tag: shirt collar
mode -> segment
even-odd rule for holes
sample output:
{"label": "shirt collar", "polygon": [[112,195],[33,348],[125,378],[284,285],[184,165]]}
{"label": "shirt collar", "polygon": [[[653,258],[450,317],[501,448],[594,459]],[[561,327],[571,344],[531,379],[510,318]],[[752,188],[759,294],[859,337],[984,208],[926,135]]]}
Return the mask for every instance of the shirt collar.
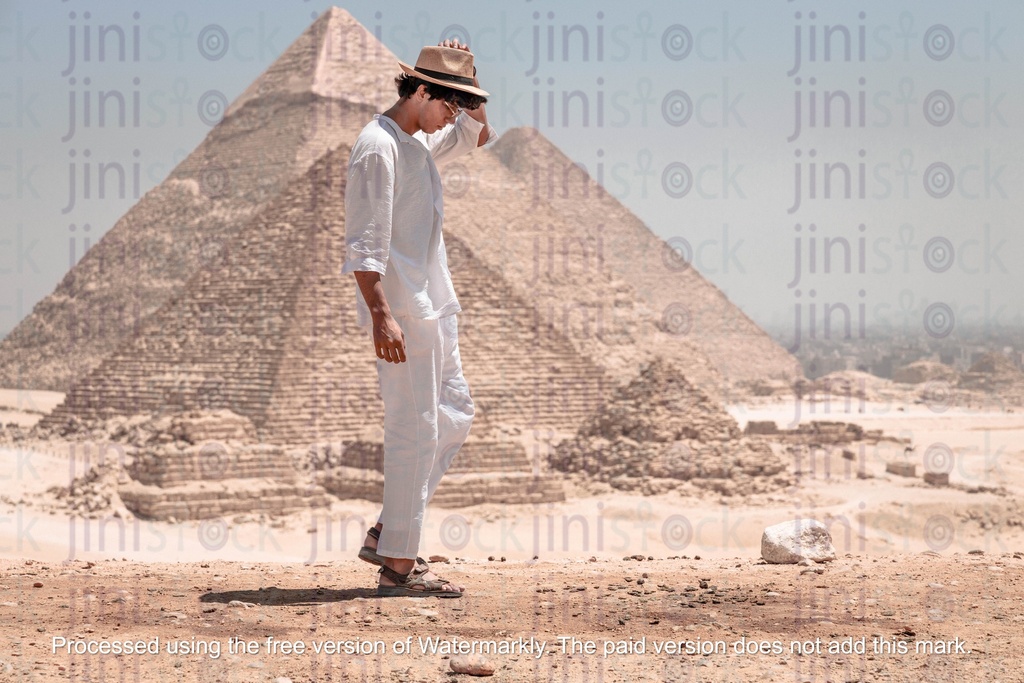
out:
{"label": "shirt collar", "polygon": [[414,137],[405,132],[399,125],[388,116],[381,114],[375,114],[374,116],[381,124],[386,125],[394,131],[400,141],[409,144],[414,144],[422,146],[422,143]]}

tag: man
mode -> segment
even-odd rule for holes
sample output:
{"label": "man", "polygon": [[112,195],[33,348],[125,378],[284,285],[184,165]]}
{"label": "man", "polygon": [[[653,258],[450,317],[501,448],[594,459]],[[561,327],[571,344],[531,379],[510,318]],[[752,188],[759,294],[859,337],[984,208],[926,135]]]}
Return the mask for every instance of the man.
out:
{"label": "man", "polygon": [[384,499],[378,523],[369,530],[359,558],[381,566],[378,595],[409,595],[462,596],[462,588],[437,577],[417,555],[427,503],[469,432],[475,410],[461,368],[455,315],[460,309],[449,274],[442,232],[443,209],[442,184],[434,162],[456,157],[497,137],[487,122],[484,106],[488,93],[478,87],[472,53],[455,39],[423,48],[414,67],[399,63],[404,73],[397,78],[399,101],[363,129],[351,150],[346,191],[346,259],[343,272],[353,272],[358,286],[357,305],[360,325],[370,325],[384,405]]}

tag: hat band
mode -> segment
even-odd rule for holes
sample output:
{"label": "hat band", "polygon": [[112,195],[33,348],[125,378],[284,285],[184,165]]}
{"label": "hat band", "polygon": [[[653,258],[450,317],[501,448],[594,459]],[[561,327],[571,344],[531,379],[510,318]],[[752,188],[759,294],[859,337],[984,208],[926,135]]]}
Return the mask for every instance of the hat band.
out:
{"label": "hat band", "polygon": [[437,79],[451,82],[463,85],[473,86],[473,79],[466,77],[421,68],[417,66],[415,67],[415,71],[427,76]]}

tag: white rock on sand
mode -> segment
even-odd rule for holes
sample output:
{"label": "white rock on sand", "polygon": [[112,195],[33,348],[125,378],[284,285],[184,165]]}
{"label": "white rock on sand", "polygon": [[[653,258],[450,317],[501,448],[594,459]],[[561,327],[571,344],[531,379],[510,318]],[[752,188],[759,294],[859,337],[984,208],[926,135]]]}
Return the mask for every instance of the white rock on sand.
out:
{"label": "white rock on sand", "polygon": [[450,665],[452,671],[477,676],[489,676],[494,674],[495,670],[494,664],[480,654],[469,654],[471,655],[458,656],[451,658]]}
{"label": "white rock on sand", "polygon": [[781,523],[766,528],[762,536],[761,545],[761,555],[764,560],[773,564],[796,564],[805,559],[820,562],[830,561],[836,559],[836,554],[829,531],[822,523],[812,519],[798,519]]}

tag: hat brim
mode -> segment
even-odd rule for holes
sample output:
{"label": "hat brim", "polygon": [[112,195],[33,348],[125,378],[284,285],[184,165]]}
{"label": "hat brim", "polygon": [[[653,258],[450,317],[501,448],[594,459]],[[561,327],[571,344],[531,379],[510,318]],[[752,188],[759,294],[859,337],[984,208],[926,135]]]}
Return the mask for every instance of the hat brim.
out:
{"label": "hat brim", "polygon": [[425,75],[415,70],[415,68],[399,61],[400,67],[406,74],[424,81],[440,85],[474,95],[484,97],[489,97],[489,93],[477,87],[439,79]]}

